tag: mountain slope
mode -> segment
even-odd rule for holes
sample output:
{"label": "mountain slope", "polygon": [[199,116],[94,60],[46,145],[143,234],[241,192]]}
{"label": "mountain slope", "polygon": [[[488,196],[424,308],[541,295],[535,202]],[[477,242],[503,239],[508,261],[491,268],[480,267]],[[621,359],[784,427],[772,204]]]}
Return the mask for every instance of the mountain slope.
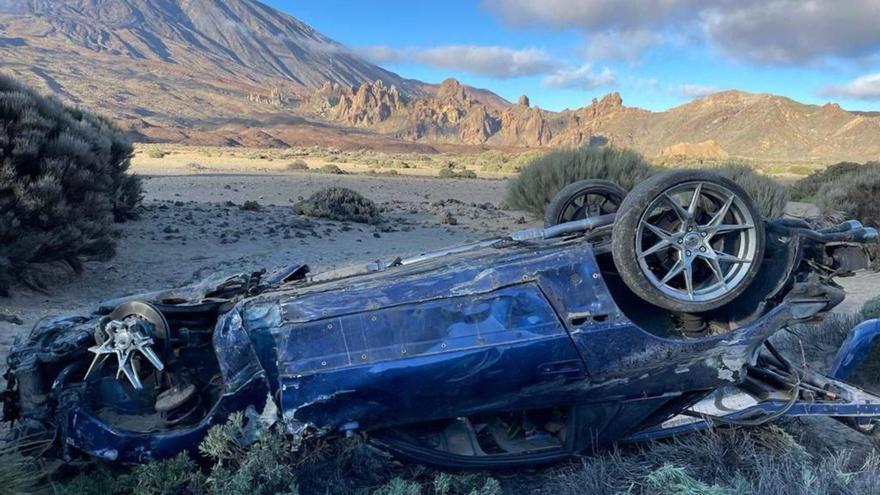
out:
{"label": "mountain slope", "polygon": [[823,161],[880,159],[880,114],[848,112],[835,105],[805,105],[780,96],[726,91],[660,113],[625,106],[616,92],[581,108],[555,113],[530,106],[525,95],[515,105],[488,91],[469,88],[451,79],[435,85],[406,79],[370,63],[295,18],[252,0],[0,0],[0,68],[68,101],[108,114],[140,140],[213,145],[275,146],[320,144],[337,146],[427,149],[441,145],[532,147],[609,143],[633,148],[649,156],[733,157],[767,161],[817,160]]}
{"label": "mountain slope", "polygon": [[259,83],[269,78],[279,78],[307,88],[318,88],[327,80],[354,86],[362,82],[379,80],[400,86],[408,84],[399,76],[360,59],[342,46],[294,18],[253,0],[184,0],[179,2],[163,0],[13,0],[0,3],[0,9],[5,4],[4,30],[38,40],[38,45],[68,46],[140,61],[161,62],[200,69],[212,77],[232,77]]}

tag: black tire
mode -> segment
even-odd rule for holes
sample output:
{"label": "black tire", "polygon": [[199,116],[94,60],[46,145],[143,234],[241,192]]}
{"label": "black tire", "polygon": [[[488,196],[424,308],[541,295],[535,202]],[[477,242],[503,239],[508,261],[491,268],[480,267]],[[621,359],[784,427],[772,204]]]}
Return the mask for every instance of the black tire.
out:
{"label": "black tire", "polygon": [[[736,183],[713,172],[700,170],[685,170],[662,173],[638,184],[626,197],[620,206],[612,232],[612,253],[615,266],[626,286],[646,302],[676,312],[697,313],[716,309],[734,300],[747,289],[759,271],[764,250],[765,237],[763,220],[752,198]],[[673,207],[673,200],[683,207],[680,202],[691,186],[702,195],[688,201],[697,205],[693,210]],[[698,269],[706,285],[705,293],[696,297],[695,279]],[[728,207],[718,206],[714,213],[702,205],[717,206],[724,194],[730,194]],[[668,221],[654,239],[645,237],[654,235],[656,222]],[[682,271],[672,279],[664,282],[679,266],[687,268],[687,274]],[[743,254],[733,254],[724,249],[729,244]],[[683,289],[669,286],[674,282],[687,287]],[[726,228],[737,225],[738,218],[742,223],[735,230]],[[711,227],[715,219],[723,228]],[[662,280],[656,275],[668,269]],[[651,254],[655,247],[667,246]],[[719,262],[727,264],[727,272]],[[662,212],[665,202],[668,212]],[[712,220],[705,225],[705,218]],[[656,258],[665,255],[665,260]],[[743,259],[752,260],[746,264]]]}
{"label": "black tire", "polygon": [[615,213],[626,196],[626,190],[614,183],[606,180],[588,179],[572,183],[560,190],[552,199],[545,211],[544,226],[548,227],[569,221],[578,220],[586,218],[586,211],[582,212],[575,218],[565,218],[571,213],[566,210],[571,210],[572,202],[581,197],[588,196],[595,196],[605,199],[610,209],[601,213]]}

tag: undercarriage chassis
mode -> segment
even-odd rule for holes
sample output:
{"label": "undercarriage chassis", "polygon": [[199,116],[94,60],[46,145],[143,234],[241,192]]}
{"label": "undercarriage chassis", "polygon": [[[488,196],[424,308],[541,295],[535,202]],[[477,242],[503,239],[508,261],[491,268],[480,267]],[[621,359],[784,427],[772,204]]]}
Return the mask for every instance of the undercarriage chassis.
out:
{"label": "undercarriage chassis", "polygon": [[[311,275],[306,265],[294,264],[277,271],[212,278],[198,285],[104,302],[92,314],[42,320],[26,339],[16,343],[9,357],[3,415],[19,434],[53,439],[65,459],[82,454],[133,464],[196,448],[210,427],[242,410],[254,421],[281,423],[297,438],[364,431],[376,445],[415,461],[454,467],[504,467],[547,462],[621,442],[655,439],[720,424],[761,424],[784,416],[829,415],[864,433],[873,433],[880,415],[880,398],[846,382],[880,333],[880,321],[867,322],[852,330],[829,375],[818,374],[787,358],[769,343],[770,337],[788,325],[817,319],[843,300],[843,290],[832,280],[868,265],[861,244],[876,241],[877,233],[853,221],[820,230],[798,220],[761,220],[749,198],[736,185],[703,173],[652,180],[596,210],[585,199],[560,198],[556,210],[565,222],[407,259],[381,260],[366,266]],[[607,194],[616,190],[580,184],[575,194]]]}

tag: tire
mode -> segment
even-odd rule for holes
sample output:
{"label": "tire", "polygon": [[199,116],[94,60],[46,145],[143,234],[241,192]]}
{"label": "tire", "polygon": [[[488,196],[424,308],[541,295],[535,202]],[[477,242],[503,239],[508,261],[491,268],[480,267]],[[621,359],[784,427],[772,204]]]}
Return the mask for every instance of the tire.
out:
{"label": "tire", "polygon": [[588,179],[572,183],[560,190],[552,199],[545,211],[544,226],[548,227],[575,220],[586,218],[586,212],[582,212],[577,218],[566,218],[567,213],[569,216],[573,201],[582,196],[595,196],[607,200],[607,206],[614,207],[608,213],[616,211],[626,196],[626,190],[614,183],[606,180]]}
{"label": "tire", "polygon": [[738,184],[712,172],[699,170],[684,170],[659,174],[637,185],[622,202],[612,232],[612,256],[617,270],[627,287],[646,302],[674,312],[695,313],[713,310],[731,302],[746,290],[757,274],[763,258],[765,237],[763,220],[753,200]]}

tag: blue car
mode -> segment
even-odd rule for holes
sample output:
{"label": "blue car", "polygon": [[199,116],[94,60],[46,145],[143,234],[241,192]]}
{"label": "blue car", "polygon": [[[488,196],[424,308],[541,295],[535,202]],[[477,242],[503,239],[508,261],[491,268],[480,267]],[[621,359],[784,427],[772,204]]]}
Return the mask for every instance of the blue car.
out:
{"label": "blue car", "polygon": [[412,461],[455,468],[506,468],[554,461],[616,443],[661,438],[717,424],[762,424],[784,416],[829,415],[863,432],[872,434],[880,417],[880,398],[845,381],[880,332],[878,320],[854,328],[829,375],[819,374],[790,359],[770,343],[771,336],[790,324],[817,320],[843,300],[844,292],[833,280],[867,267],[864,243],[877,242],[877,232],[854,221],[821,229],[796,219],[764,220],[752,199],[736,183],[706,171],[678,171],[657,175],[627,192],[606,181],[582,181],[565,188],[549,205],[545,228],[515,232],[511,235],[405,259],[391,259],[333,272],[312,274],[305,264],[293,264],[280,270],[209,279],[193,286],[124,298],[99,304],[92,314],[45,319],[9,355],[3,414],[20,435],[51,437],[65,459],[86,455],[129,464],[167,457],[197,446],[210,427],[241,411],[252,421],[283,424],[296,438],[361,434],[381,448]]}

